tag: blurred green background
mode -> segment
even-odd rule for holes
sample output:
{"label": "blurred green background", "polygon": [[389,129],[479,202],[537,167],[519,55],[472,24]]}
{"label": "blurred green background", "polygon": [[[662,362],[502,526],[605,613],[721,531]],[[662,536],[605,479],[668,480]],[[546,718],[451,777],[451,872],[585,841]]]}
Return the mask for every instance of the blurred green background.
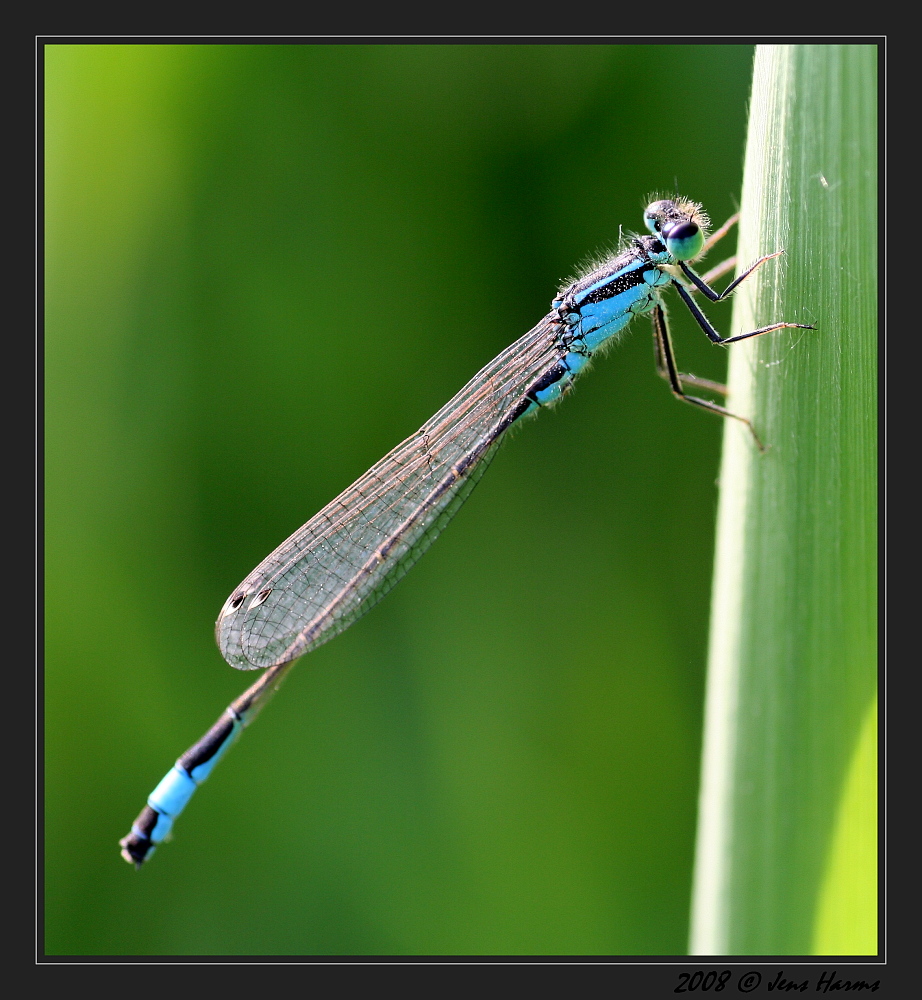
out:
{"label": "blurred green background", "polygon": [[[646,320],[559,407],[516,434],[440,541],[386,601],[345,634],[307,657],[178,821],[176,837],[138,874],[119,858],[117,843],[169,765],[254,678],[224,665],[212,638],[213,621],[229,592],[276,545],[449,399],[476,371],[543,316],[554,293],[588,256],[614,246],[620,230],[640,230],[646,195],[679,191],[702,202],[719,224],[737,207],[752,53],[750,46],[455,45],[53,46],[46,47],[46,400],[45,929],[48,954],[105,954],[684,954],[687,945],[720,422],[674,402],[656,373]],[[720,378],[726,362],[675,305],[671,312],[681,368]],[[709,310],[725,329],[729,307]]]}

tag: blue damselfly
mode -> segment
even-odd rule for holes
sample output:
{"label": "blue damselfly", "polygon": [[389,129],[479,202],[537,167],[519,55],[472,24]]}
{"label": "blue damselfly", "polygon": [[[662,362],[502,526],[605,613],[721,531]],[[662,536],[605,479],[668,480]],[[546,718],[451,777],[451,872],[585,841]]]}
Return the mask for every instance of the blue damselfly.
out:
{"label": "blue damselfly", "polygon": [[710,341],[724,345],[787,327],[813,329],[807,324],[779,322],[731,337],[721,338],[691,297],[696,290],[714,302],[726,298],[755,268],[783,251],[759,258],[718,294],[708,283],[729,269],[722,265],[700,278],[689,266],[724,234],[735,219],[707,238],[708,219],[698,204],[681,200],[654,200],[643,214],[650,235],[634,236],[617,252],[560,291],[544,319],[487,365],[433,417],[278,547],[231,594],[218,617],[215,637],[227,662],[239,670],[266,669],[258,681],[234,701],[204,737],[182,755],[151,795],[129,834],[120,841],[124,858],[139,867],[165,837],[189,798],[300,657],[338,634],[367,612],[408,570],[436,538],[473,489],[511,427],[561,398],[594,356],[614,344],[635,315],[651,315],[657,368],[677,399],[746,424],[758,449],[763,448],[749,420],[714,402],[686,393],[689,387],[725,393],[723,385],[678,372],[661,296],[668,286],[674,287]]}

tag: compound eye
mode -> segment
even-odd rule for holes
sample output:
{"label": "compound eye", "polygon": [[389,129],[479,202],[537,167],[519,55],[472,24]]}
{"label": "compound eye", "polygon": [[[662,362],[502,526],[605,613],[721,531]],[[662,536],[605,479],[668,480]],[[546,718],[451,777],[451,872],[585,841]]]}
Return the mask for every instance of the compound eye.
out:
{"label": "compound eye", "polygon": [[660,225],[664,217],[673,206],[672,202],[665,200],[650,203],[645,210],[644,215],[644,222],[649,231],[655,234],[660,231]]}
{"label": "compound eye", "polygon": [[688,260],[693,258],[701,252],[704,244],[704,235],[701,229],[694,221],[681,221],[663,226],[662,235],[665,239],[667,250],[678,260]]}

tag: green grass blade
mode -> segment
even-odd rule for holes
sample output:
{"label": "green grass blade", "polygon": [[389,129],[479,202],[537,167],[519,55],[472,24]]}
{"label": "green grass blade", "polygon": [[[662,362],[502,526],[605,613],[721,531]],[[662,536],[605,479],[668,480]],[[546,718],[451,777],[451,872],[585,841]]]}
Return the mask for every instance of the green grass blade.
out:
{"label": "green grass blade", "polygon": [[816,331],[784,330],[731,348],[729,408],[750,417],[769,450],[760,456],[743,426],[727,421],[722,470],[691,947],[696,954],[876,954],[876,813],[877,51],[874,45],[763,46],[757,51],[745,170],[739,255],[742,263],[784,246],[785,257],[765,264],[736,297],[734,333],[780,319],[816,324]]}

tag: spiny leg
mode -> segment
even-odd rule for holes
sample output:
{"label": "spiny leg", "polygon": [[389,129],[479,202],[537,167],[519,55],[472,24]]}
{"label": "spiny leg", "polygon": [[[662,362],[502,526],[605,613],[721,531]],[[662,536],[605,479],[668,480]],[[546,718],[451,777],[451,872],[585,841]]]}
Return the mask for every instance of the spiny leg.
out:
{"label": "spiny leg", "polygon": [[[722,292],[716,292],[711,286],[712,282],[730,271],[736,265],[736,257],[729,258],[709,271],[703,276],[699,276],[683,261],[678,262],[684,274],[692,283],[694,288],[690,290],[684,288],[677,282],[673,281],[698,323],[714,343],[726,344],[783,328],[816,329],[813,325],[789,323],[782,323],[771,325],[730,338],[721,338],[699,310],[692,303],[687,291],[700,291],[712,302],[720,301],[728,296],[750,275],[763,263],[784,253],[782,249],[760,257],[727,286]],[[704,253],[708,250],[729,231],[733,224],[739,221],[739,213],[735,213],[717,230],[708,239],[704,245]]]}
{"label": "spiny leg", "polygon": [[[780,322],[768,325],[761,328],[731,337],[723,338],[716,330],[699,308],[692,298],[690,292],[674,278],[672,283],[699,325],[703,331],[713,343],[724,345],[757,336],[783,328],[815,329],[813,325],[786,322]],[[745,272],[731,287],[735,287],[743,277],[748,276],[757,265],[770,257],[762,259]],[[708,288],[709,297],[714,301],[719,301],[727,292],[718,295]],[[694,279],[697,283],[702,281],[695,275]],[[683,270],[690,271],[683,264]]]}
{"label": "spiny leg", "polygon": [[[726,396],[727,388],[724,384],[684,373],[675,372],[683,387],[694,387]],[[659,331],[657,322],[654,320],[653,326],[656,363],[658,374],[667,381],[671,381],[671,376],[663,348],[663,338]],[[705,242],[702,253],[706,253],[733,228],[739,221],[741,215],[737,212],[730,216],[725,223],[712,233]],[[711,269],[700,279],[708,286],[724,275],[734,270],[736,266],[737,258],[735,254]]]}
{"label": "spiny leg", "polygon": [[746,425],[753,437],[760,452],[764,452],[765,448],[748,419],[732,412],[714,402],[686,394],[683,387],[687,385],[708,389],[726,394],[726,387],[708,380],[680,374],[676,367],[672,345],[665,314],[661,305],[657,304],[651,313],[654,335],[655,352],[659,374],[669,382],[671,390],[677,399],[724,417],[736,419]]}
{"label": "spiny leg", "polygon": [[702,276],[702,281],[709,285],[718,280],[726,274],[735,270],[737,262],[737,256],[733,255],[711,269]]}
{"label": "spiny leg", "polygon": [[701,292],[712,301],[716,302],[725,298],[734,291],[737,286],[765,262],[783,254],[784,250],[782,249],[760,257],[745,270],[721,292],[717,292],[705,281],[694,272],[688,264],[683,261],[679,261],[679,265],[685,275],[695,286]]}
{"label": "spiny leg", "polygon": [[[667,362],[667,351],[664,345],[664,337],[661,329],[665,324],[665,313],[663,312],[662,321],[658,323],[654,313],[653,326],[653,331],[655,358],[657,373],[665,380],[672,384],[673,374]],[[725,384],[686,373],[675,371],[674,373],[680,384],[685,388],[692,387],[726,396],[728,390]]]}
{"label": "spiny leg", "polygon": [[[737,257],[733,255],[712,268],[702,276],[701,280],[709,286],[726,274],[736,269]],[[739,213],[735,213],[717,230],[705,241],[702,253],[706,253],[721,239],[727,234],[734,224],[739,221]]]}

